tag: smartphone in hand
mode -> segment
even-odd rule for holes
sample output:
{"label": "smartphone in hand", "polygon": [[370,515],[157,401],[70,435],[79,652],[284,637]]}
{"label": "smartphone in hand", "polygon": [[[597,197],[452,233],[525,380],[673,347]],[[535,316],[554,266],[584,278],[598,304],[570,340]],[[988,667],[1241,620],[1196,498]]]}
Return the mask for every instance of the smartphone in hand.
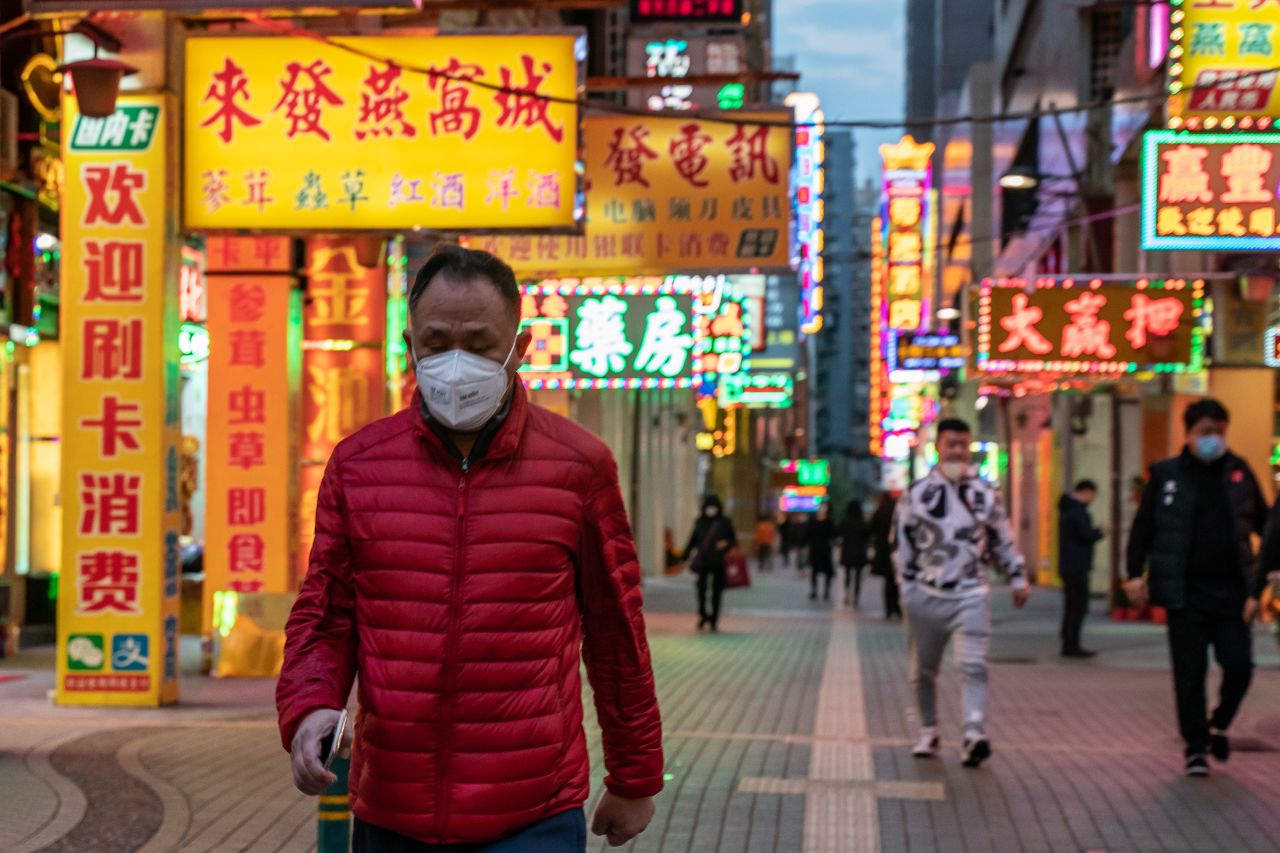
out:
{"label": "smartphone in hand", "polygon": [[341,713],[331,737],[327,737],[322,740],[320,750],[320,759],[325,770],[330,771],[333,762],[340,749],[348,722],[348,712],[344,709]]}

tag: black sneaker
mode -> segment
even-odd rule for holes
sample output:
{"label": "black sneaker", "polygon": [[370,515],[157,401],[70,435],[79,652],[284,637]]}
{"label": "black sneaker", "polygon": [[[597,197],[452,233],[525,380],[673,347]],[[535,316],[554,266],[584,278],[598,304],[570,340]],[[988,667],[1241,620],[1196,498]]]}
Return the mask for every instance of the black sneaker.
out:
{"label": "black sneaker", "polygon": [[1206,756],[1202,754],[1194,754],[1186,758],[1185,775],[1192,777],[1207,777],[1210,773],[1210,768]]}
{"label": "black sneaker", "polygon": [[992,752],[989,742],[985,737],[979,736],[975,738],[966,738],[962,751],[962,765],[967,768],[977,768],[991,756]]}
{"label": "black sneaker", "polygon": [[1230,757],[1231,751],[1229,738],[1225,732],[1220,730],[1213,730],[1210,735],[1209,740],[1209,750],[1212,756],[1219,762],[1227,762]]}

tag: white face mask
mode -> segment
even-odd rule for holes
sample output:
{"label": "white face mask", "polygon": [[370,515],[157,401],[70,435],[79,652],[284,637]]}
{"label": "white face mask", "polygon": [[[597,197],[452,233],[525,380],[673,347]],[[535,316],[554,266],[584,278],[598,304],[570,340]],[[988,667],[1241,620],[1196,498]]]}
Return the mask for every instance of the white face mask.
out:
{"label": "white face mask", "polygon": [[938,468],[945,478],[953,482],[959,482],[970,474],[971,466],[967,463],[954,461],[940,462]]}
{"label": "white face mask", "polygon": [[416,380],[430,414],[446,428],[458,432],[469,432],[478,430],[492,418],[501,405],[509,385],[506,368],[515,348],[515,342],[502,364],[465,351],[456,349],[441,354],[418,359],[414,349]]}

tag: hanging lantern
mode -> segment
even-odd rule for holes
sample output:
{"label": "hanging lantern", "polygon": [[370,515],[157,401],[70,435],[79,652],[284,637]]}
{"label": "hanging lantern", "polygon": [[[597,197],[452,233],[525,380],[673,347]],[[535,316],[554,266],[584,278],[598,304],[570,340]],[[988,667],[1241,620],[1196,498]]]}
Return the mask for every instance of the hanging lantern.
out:
{"label": "hanging lantern", "polygon": [[56,70],[70,75],[80,113],[86,117],[106,118],[114,113],[121,80],[124,76],[136,73],[138,69],[120,60],[97,57],[63,64]]}

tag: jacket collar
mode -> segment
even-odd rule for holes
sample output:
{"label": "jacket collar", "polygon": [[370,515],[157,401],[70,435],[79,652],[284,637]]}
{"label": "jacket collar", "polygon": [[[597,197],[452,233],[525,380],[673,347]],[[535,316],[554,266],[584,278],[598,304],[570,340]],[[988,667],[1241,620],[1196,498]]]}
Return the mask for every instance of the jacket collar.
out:
{"label": "jacket collar", "polygon": [[[475,459],[470,460],[473,464],[480,461],[501,459],[514,455],[520,445],[528,418],[531,404],[528,399],[528,393],[518,375],[505,407],[506,414],[485,447],[479,442],[476,449],[483,452]],[[424,409],[421,391],[416,391],[408,415],[415,430],[434,450],[451,458],[456,458],[456,450],[447,439],[427,422],[423,413]],[[495,422],[491,421],[482,432]]]}

